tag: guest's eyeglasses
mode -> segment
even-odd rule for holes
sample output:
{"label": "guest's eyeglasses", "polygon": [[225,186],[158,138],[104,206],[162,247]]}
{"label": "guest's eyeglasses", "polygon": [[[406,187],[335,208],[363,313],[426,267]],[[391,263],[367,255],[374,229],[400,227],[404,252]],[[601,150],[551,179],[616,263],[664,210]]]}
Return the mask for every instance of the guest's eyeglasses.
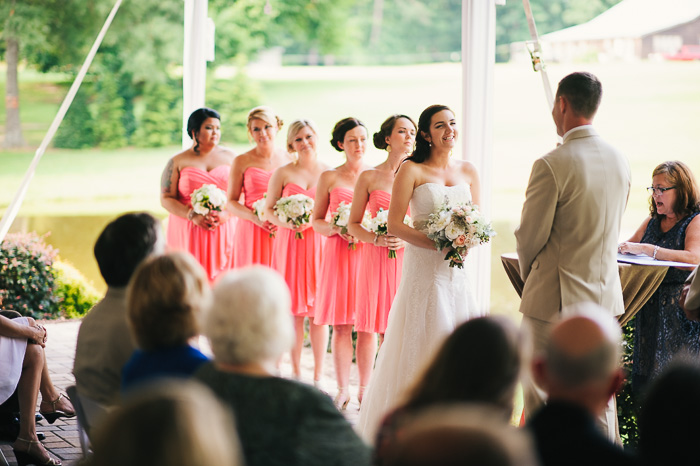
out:
{"label": "guest's eyeglasses", "polygon": [[649,193],[653,195],[660,195],[669,190],[675,189],[675,186],[671,186],[673,187],[668,187],[664,188],[660,187],[648,187],[646,188]]}

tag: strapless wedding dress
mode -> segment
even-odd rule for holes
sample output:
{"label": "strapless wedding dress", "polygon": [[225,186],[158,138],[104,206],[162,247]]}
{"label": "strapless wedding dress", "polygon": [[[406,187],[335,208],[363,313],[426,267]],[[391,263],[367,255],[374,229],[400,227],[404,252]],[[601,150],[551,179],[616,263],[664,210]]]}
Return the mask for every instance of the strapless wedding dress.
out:
{"label": "strapless wedding dress", "polygon": [[[481,315],[476,306],[465,269],[449,268],[449,261],[444,260],[445,253],[406,244],[401,282],[390,311],[387,329],[368,388],[363,399],[357,429],[366,442],[373,445],[377,428],[385,415],[403,400],[405,391],[413,385],[446,337],[462,322]],[[466,202],[472,200],[468,184],[449,186],[433,183],[426,183],[415,188],[410,204],[411,212],[415,228],[424,231],[428,216],[446,202]]]}

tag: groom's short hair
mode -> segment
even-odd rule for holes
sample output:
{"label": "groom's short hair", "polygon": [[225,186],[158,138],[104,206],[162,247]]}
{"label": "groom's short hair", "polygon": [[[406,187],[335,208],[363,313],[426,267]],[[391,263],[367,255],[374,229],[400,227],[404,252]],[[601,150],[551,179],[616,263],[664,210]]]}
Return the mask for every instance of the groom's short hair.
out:
{"label": "groom's short hair", "polygon": [[596,113],[601,101],[602,95],[602,85],[596,76],[588,72],[575,72],[566,76],[559,82],[556,97],[565,96],[567,99],[575,115],[591,119]]}

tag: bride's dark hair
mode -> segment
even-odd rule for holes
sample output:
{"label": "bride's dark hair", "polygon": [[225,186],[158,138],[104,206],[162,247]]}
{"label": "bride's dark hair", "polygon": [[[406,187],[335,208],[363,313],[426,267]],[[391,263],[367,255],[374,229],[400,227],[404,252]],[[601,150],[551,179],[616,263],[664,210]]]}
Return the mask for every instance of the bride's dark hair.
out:
{"label": "bride's dark hair", "polygon": [[410,160],[416,163],[422,163],[430,157],[430,143],[425,138],[423,134],[430,135],[430,125],[432,116],[441,111],[446,110],[454,113],[450,108],[444,105],[431,105],[422,112],[418,121],[418,130],[416,136],[415,151],[405,160]]}

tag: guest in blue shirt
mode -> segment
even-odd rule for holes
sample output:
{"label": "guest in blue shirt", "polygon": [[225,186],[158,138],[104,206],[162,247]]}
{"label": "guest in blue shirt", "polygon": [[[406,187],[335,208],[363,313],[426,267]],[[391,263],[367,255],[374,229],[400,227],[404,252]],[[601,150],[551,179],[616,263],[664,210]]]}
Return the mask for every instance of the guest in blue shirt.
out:
{"label": "guest in blue shirt", "polygon": [[122,375],[122,392],[128,391],[133,387],[155,378],[168,377],[188,377],[209,359],[188,342],[199,334],[198,318],[201,312],[209,302],[211,293],[206,274],[196,260],[188,254],[179,252],[155,257],[145,261],[136,271],[127,289],[127,299],[129,326],[138,347],[124,367]]}

